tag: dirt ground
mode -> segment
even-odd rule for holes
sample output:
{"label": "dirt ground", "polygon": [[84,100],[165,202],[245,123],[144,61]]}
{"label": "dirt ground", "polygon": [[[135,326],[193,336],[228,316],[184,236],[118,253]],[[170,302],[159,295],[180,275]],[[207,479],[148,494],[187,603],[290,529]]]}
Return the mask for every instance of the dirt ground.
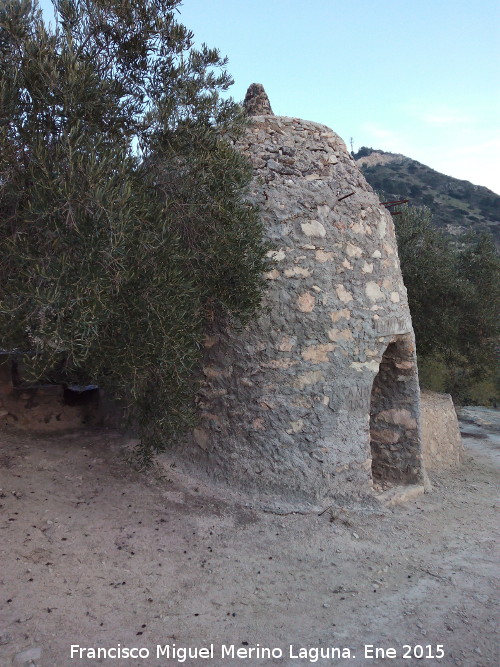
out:
{"label": "dirt ground", "polygon": [[[349,665],[458,665],[480,667],[500,664],[496,647],[498,614],[498,569],[495,552],[498,523],[495,514],[500,456],[500,412],[472,409],[463,413],[465,460],[460,469],[431,475],[433,491],[400,507],[336,507],[322,513],[275,515],[209,495],[204,489],[136,472],[123,460],[123,436],[108,430],[40,438],[0,433],[0,504],[2,512],[0,539],[0,665],[22,664],[49,667],[76,665],[179,665],[221,667],[228,665],[280,665],[288,667]],[[86,651],[71,658],[71,645],[88,648],[141,648],[143,658],[94,658]],[[200,648],[213,645],[214,657],[183,658],[182,647]],[[365,658],[365,644],[388,650],[384,658]],[[164,647],[178,648],[177,658],[156,657],[157,645]],[[221,658],[223,645],[236,656]],[[441,657],[417,659],[422,652]],[[261,651],[274,648],[274,659]]]}

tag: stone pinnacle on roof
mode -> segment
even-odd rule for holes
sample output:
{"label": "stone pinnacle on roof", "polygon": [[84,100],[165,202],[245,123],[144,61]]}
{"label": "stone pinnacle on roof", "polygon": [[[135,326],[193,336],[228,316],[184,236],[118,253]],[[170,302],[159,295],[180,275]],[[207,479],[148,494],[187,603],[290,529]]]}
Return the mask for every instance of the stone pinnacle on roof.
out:
{"label": "stone pinnacle on roof", "polygon": [[253,83],[248,88],[243,105],[248,115],[252,116],[259,115],[273,115],[273,113],[268,97],[262,84]]}

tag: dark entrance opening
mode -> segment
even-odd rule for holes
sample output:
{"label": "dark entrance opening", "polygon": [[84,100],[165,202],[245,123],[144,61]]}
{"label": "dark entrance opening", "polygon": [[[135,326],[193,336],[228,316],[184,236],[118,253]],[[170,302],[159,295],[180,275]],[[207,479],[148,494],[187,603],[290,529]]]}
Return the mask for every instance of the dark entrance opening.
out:
{"label": "dark entrance opening", "polygon": [[374,380],[371,395],[370,418],[370,433],[372,464],[372,474],[374,483],[380,485],[389,484],[414,484],[422,481],[421,447],[418,422],[419,418],[419,389],[416,359],[414,345],[411,335],[406,334],[397,337],[388,344],[381,361],[379,371]]}

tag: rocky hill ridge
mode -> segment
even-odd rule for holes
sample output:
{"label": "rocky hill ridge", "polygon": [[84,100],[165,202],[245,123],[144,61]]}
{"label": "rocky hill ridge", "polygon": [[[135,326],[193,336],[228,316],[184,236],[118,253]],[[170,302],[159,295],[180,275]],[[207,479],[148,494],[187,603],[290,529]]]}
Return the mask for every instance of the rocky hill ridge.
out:
{"label": "rocky hill ridge", "polygon": [[396,199],[401,198],[410,199],[410,204],[418,206],[426,205],[431,209],[435,224],[451,234],[460,235],[468,231],[487,232],[493,236],[496,243],[500,246],[500,196],[487,188],[445,175],[417,161],[403,155],[363,147],[353,156],[369,183],[383,199]]}

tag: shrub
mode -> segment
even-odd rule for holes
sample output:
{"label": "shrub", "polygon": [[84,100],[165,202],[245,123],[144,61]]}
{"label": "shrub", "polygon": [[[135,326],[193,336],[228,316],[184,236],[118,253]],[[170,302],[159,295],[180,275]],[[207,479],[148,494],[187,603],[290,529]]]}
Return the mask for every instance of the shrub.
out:
{"label": "shrub", "polygon": [[433,226],[429,209],[406,206],[395,220],[401,266],[408,297],[416,339],[419,363],[423,371],[422,375],[432,386],[433,374],[429,371],[438,365],[443,369],[440,387],[450,392],[459,401],[467,397],[478,382],[493,378],[498,367],[498,349],[500,333],[500,257],[490,236],[472,234],[461,238],[459,243],[454,242]]}

